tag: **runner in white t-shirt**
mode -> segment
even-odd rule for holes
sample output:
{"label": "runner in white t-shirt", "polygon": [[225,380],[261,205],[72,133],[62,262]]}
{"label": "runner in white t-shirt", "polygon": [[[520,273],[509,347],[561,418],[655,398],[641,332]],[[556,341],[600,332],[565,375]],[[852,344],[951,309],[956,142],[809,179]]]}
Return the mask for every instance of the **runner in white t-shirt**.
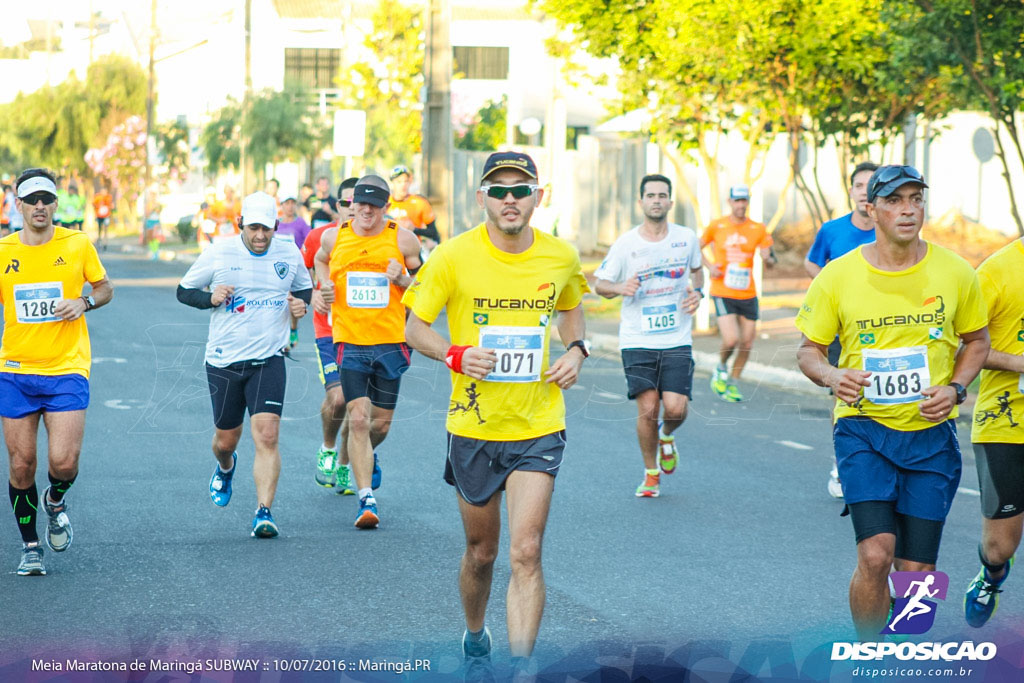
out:
{"label": "runner in white t-shirt", "polygon": [[[678,452],[672,434],[685,419],[691,394],[694,366],[692,358],[692,315],[702,297],[703,274],[699,239],[694,230],[666,221],[672,207],[670,179],[661,175],[647,175],[641,181],[639,202],[645,217],[643,223],[617,239],[595,274],[597,280],[595,291],[606,298],[623,297],[619,338],[629,398],[638,401],[637,435],[645,467],[645,479],[636,491],[636,497],[659,497],[660,471],[670,475],[678,464]],[[659,423],[659,402],[663,412]]]}
{"label": "runner in white t-shirt", "polygon": [[251,535],[267,539],[279,534],[270,511],[280,470],[278,435],[285,391],[286,376],[282,352],[289,340],[289,314],[297,318],[304,316],[312,293],[312,281],[294,241],[271,239],[278,223],[275,198],[259,191],[245,198],[239,223],[241,235],[218,242],[202,253],[184,276],[177,290],[178,301],[199,309],[213,309],[206,352],[206,370],[213,405],[215,429],[213,450],[218,463],[209,488],[214,504],[225,507],[230,500],[236,453],[247,408],[255,447],[253,473],[259,500]]}

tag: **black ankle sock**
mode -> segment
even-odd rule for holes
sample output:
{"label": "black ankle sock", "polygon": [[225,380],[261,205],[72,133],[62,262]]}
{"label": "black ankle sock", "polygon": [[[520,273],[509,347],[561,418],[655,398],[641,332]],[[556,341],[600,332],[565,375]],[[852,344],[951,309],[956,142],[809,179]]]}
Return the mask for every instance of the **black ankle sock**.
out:
{"label": "black ankle sock", "polygon": [[59,503],[77,478],[77,475],[69,480],[62,480],[55,478],[53,474],[48,472],[48,478],[51,485],[50,492],[51,501],[55,503]]}
{"label": "black ankle sock", "polygon": [[16,520],[24,543],[38,542],[39,538],[36,528],[36,521],[39,498],[37,487],[34,482],[28,489],[17,489],[9,482],[9,495]]}
{"label": "black ankle sock", "polygon": [[978,552],[981,562],[990,576],[994,578],[1003,573],[1007,566],[1007,561],[999,564],[991,564],[985,557],[979,544]]}

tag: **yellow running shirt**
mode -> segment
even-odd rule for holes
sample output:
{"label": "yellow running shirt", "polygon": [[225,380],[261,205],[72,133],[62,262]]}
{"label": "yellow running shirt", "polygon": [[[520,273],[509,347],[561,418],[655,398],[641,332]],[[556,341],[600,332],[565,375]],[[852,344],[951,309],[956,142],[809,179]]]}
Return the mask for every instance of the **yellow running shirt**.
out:
{"label": "yellow running shirt", "polygon": [[[978,269],[981,289],[989,308],[990,323],[989,328],[993,350],[1015,355],[1024,355],[1024,249],[1024,245],[1019,238],[985,260]],[[975,409],[972,433],[972,443],[1024,443],[1024,374],[986,369],[981,372],[981,384]]]}
{"label": "yellow running shirt", "polygon": [[62,299],[73,299],[82,295],[83,283],[100,281],[107,275],[95,250],[85,233],[55,226],[53,237],[45,244],[34,246],[23,245],[19,232],[0,239],[0,298],[3,302],[5,326],[0,351],[0,372],[49,376],[76,373],[88,378],[91,364],[91,351],[85,315],[73,321],[63,321],[52,316],[53,307]]}
{"label": "yellow running shirt", "polygon": [[[797,328],[813,342],[827,346],[838,333],[843,348],[839,367],[870,370],[872,387],[865,387],[863,397],[851,407],[837,399],[834,417],[867,416],[888,427],[901,431],[915,431],[935,426],[919,414],[920,390],[950,383],[960,334],[975,332],[987,324],[987,312],[975,272],[964,259],[942,247],[927,243],[927,253],[918,264],[899,272],[884,271],[871,266],[858,248],[829,263],[813,281],[795,321]],[[958,409],[954,407],[949,418],[957,417]]]}
{"label": "yellow running shirt", "polygon": [[498,367],[483,381],[452,372],[453,387],[447,419],[447,431],[459,436],[492,441],[511,441],[535,438],[564,430],[565,407],[559,386],[544,381],[543,373],[549,366],[549,344],[555,311],[571,310],[581,303],[583,294],[588,290],[577,251],[564,240],[533,229],[534,243],[524,253],[512,254],[499,250],[491,242],[484,224],[439,245],[402,300],[418,318],[432,324],[442,310],[446,308],[451,344],[495,348],[499,353]]}

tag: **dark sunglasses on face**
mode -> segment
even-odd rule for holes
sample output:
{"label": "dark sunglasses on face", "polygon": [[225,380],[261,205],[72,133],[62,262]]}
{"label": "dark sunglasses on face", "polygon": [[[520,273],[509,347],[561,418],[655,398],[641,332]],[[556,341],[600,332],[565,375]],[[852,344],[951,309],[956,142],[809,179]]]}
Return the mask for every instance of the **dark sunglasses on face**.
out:
{"label": "dark sunglasses on face", "polygon": [[528,184],[518,184],[510,186],[500,185],[493,185],[482,187],[481,190],[485,192],[488,197],[498,199],[504,199],[510,192],[515,199],[522,199],[530,196],[538,189],[538,185]]}
{"label": "dark sunglasses on face", "polygon": [[338,203],[341,207],[346,208],[350,207],[352,201],[348,200],[341,199],[337,201],[339,202]]}
{"label": "dark sunglasses on face", "polygon": [[48,192],[42,191],[32,193],[20,200],[30,206],[36,206],[40,201],[45,205],[53,204],[56,200],[56,196]]}

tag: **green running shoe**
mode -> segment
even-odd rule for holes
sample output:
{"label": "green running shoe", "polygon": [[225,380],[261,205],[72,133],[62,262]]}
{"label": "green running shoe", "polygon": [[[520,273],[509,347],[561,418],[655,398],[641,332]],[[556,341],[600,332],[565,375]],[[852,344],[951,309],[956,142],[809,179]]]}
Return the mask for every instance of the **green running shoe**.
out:
{"label": "green running shoe", "polygon": [[353,487],[351,476],[351,470],[349,466],[339,463],[335,471],[336,479],[335,487],[337,495],[355,495],[356,491]]}
{"label": "green running shoe", "polygon": [[740,402],[744,400],[744,398],[735,381],[730,380],[727,384],[724,399],[729,402]]}
{"label": "green running shoe", "polygon": [[710,383],[710,387],[713,393],[720,398],[723,398],[727,388],[727,374],[717,369],[712,372]]}
{"label": "green running shoe", "polygon": [[335,466],[337,455],[336,450],[330,449],[326,449],[321,446],[317,455],[317,470],[315,476],[316,483],[324,487],[334,487],[336,482],[335,473]]}

